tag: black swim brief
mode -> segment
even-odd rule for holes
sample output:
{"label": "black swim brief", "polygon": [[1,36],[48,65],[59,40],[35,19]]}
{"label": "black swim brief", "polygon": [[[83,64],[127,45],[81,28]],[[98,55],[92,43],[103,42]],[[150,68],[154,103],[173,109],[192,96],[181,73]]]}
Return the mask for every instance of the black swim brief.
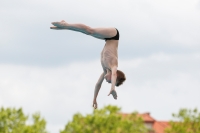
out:
{"label": "black swim brief", "polygon": [[105,38],[105,41],[110,40],[119,40],[119,33],[117,29],[115,30],[117,30],[117,34],[113,37],[109,38]]}

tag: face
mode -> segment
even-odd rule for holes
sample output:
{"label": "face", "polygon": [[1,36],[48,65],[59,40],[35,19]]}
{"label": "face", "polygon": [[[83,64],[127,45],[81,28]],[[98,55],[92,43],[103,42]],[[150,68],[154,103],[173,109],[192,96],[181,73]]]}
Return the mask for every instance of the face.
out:
{"label": "face", "polygon": [[111,83],[111,74],[108,74],[104,77],[108,83]]}
{"label": "face", "polygon": [[108,83],[111,83],[111,78],[105,78]]}
{"label": "face", "polygon": [[115,86],[117,86],[118,82],[118,80],[116,80],[116,82]]}
{"label": "face", "polygon": [[[107,75],[103,78],[105,78],[106,82],[111,83],[111,75]],[[118,83],[118,80],[116,80],[116,84],[115,85],[119,84]]]}

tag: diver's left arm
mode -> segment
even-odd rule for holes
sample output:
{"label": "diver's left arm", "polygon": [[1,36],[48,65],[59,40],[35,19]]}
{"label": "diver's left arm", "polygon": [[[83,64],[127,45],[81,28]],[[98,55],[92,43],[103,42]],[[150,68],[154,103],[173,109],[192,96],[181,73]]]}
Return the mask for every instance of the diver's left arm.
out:
{"label": "diver's left arm", "polygon": [[98,93],[101,87],[102,83],[104,79],[104,74],[105,76],[104,71],[99,78],[97,84],[96,82],[94,93],[93,106],[96,110],[97,106],[97,103],[96,98],[97,100]]}
{"label": "diver's left arm", "polygon": [[117,99],[117,94],[115,90],[115,86],[117,77],[117,66],[113,66],[111,69],[112,73],[111,78],[111,89],[109,95],[108,93],[108,97],[111,93],[113,95],[114,99]]}

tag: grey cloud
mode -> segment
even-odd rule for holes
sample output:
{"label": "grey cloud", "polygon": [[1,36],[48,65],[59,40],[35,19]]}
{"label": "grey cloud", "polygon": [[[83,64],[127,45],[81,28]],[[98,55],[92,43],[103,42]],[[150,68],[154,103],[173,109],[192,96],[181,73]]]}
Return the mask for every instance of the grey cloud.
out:
{"label": "grey cloud", "polygon": [[[48,1],[22,1],[22,0],[17,3],[10,4],[11,1],[4,1],[1,5],[1,11],[0,16],[1,20],[0,24],[3,25],[2,29],[0,33],[3,39],[0,40],[0,63],[21,64],[43,66],[59,66],[70,62],[88,60],[98,59],[102,48],[105,42],[104,41],[96,40],[94,38],[70,31],[53,31],[49,29],[51,21],[59,21],[63,19],[70,22],[79,23],[84,23],[94,27],[103,26],[101,27],[112,26],[117,27],[120,32],[119,58],[124,59],[129,59],[142,56],[146,57],[152,54],[161,52],[168,53],[188,53],[199,52],[200,48],[198,44],[200,40],[198,36],[200,30],[198,13],[196,13],[197,9],[193,5],[196,3],[193,1],[189,3],[187,8],[183,8],[187,2],[183,2],[182,4],[172,1],[162,2],[155,0],[151,2],[131,1],[117,1],[116,6],[110,7],[112,1],[104,3],[104,2],[84,1],[61,1],[62,4],[57,5],[54,0]],[[90,6],[81,6],[84,4],[89,5]]]}

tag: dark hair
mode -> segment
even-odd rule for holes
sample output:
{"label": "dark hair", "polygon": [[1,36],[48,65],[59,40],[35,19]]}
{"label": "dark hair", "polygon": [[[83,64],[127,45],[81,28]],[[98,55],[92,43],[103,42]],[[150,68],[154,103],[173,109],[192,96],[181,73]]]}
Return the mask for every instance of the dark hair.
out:
{"label": "dark hair", "polygon": [[123,83],[126,79],[125,75],[122,71],[118,70],[117,71],[117,81],[116,79],[117,83],[116,85],[117,87],[120,86],[122,83],[123,85]]}

